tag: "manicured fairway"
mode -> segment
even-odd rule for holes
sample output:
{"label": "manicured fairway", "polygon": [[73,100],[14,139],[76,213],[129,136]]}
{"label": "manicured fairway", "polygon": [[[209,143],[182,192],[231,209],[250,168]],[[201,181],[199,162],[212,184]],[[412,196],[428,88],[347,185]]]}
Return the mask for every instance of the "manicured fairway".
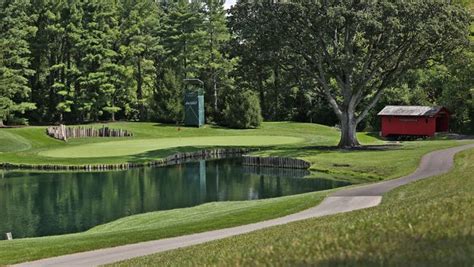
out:
{"label": "manicured fairway", "polygon": [[5,152],[15,152],[27,150],[31,148],[31,146],[27,139],[24,138],[18,135],[10,133],[10,132],[3,130],[4,131],[0,131],[0,153]]}
{"label": "manicured fairway", "polygon": [[388,193],[384,198],[381,205],[374,208],[293,223],[191,247],[134,259],[117,264],[116,266],[203,266],[297,266],[301,265],[322,266],[472,266],[474,262],[474,234],[473,230],[474,212],[473,208],[474,202],[474,149],[457,155],[456,169],[450,173],[442,176],[430,178],[404,186]]}
{"label": "manicured fairway", "polygon": [[195,147],[218,146],[237,146],[241,147],[248,146],[262,146],[292,144],[303,142],[303,138],[284,136],[206,136],[202,137],[165,138],[153,139],[144,139],[116,141],[88,144],[50,150],[38,153],[39,155],[48,157],[88,158],[113,157],[120,156],[133,155],[155,150],[191,146]]}
{"label": "manicured fairway", "polygon": [[189,208],[153,212],[126,217],[113,222],[98,226],[82,233],[43,237],[19,239],[11,241],[0,240],[0,266],[15,263],[84,251],[133,243],[200,232],[245,224],[278,217],[297,212],[318,204],[326,195],[329,191],[321,191],[312,193],[269,199],[249,201],[215,202]]}
{"label": "manicured fairway", "polygon": [[[165,157],[173,153],[194,150],[224,145],[248,146],[262,148],[257,154],[274,156],[297,157],[313,162],[311,169],[338,174],[342,177],[349,175],[347,179],[354,183],[372,181],[400,176],[412,172],[416,167],[422,155],[431,151],[458,145],[458,141],[440,140],[405,142],[394,148],[354,151],[336,149],[339,133],[335,128],[312,124],[281,122],[263,123],[262,128],[250,130],[232,130],[218,127],[192,128],[181,129],[178,133],[176,126],[150,123],[112,123],[110,127],[131,130],[134,134],[133,138],[119,140],[110,138],[73,139],[66,143],[46,136],[43,127],[30,127],[14,129],[0,129],[0,162],[39,164],[91,164],[137,162],[143,162]],[[313,205],[322,199],[324,193],[311,194],[261,201],[238,202],[235,206],[230,203],[214,203],[189,209],[142,215],[126,218],[94,229],[86,233],[40,238],[32,238],[10,241],[0,241],[0,265],[81,251],[173,236],[242,224],[280,216],[300,210]],[[380,145],[385,143],[374,135],[366,133],[358,133],[362,144]],[[127,143],[123,152],[116,150],[117,145]],[[107,148],[111,148],[116,154],[110,155]],[[50,153],[60,153],[52,157],[46,157]],[[80,150],[77,154],[72,151],[76,149]],[[273,146],[269,144],[285,144]],[[194,214],[192,218],[186,215]]]}
{"label": "manicured fairway", "polygon": [[[229,129],[207,125],[202,128],[180,128],[174,125],[132,122],[108,123],[108,127],[129,130],[135,134],[130,138],[89,138],[71,139],[65,142],[48,137],[45,133],[45,127],[29,127],[9,129],[0,129],[0,163],[29,164],[33,165],[42,164],[69,165],[140,163],[161,159],[178,152],[188,152],[220,146],[261,148],[256,154],[264,156],[275,156],[300,158],[312,162],[311,170],[326,172],[344,177],[349,175],[351,182],[357,183],[397,177],[412,172],[416,167],[421,156],[431,151],[457,145],[457,141],[447,140],[438,140],[403,142],[397,146],[371,150],[340,150],[335,148],[339,138],[339,132],[336,128],[316,124],[285,122],[265,122],[259,129],[241,130]],[[365,145],[383,145],[387,143],[377,138],[377,134],[365,133],[358,133],[359,140]],[[88,126],[102,127],[102,123]]]}

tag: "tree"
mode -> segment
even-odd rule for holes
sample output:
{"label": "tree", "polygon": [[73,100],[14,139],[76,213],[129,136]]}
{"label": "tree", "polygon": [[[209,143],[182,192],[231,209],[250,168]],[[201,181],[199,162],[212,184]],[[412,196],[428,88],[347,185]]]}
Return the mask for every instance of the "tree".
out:
{"label": "tree", "polygon": [[84,2],[81,7],[83,14],[81,21],[82,28],[80,41],[76,45],[75,49],[77,49],[76,62],[80,74],[76,80],[75,90],[76,106],[78,113],[82,120],[88,120],[97,121],[105,112],[110,112],[110,99],[116,89],[109,76],[111,65],[116,63],[115,59],[119,55],[114,49],[114,44],[117,40],[118,30],[118,24],[116,18],[114,1],[102,1],[94,0]]}
{"label": "tree", "polygon": [[153,59],[162,54],[162,48],[159,42],[159,31],[160,23],[159,18],[160,12],[155,1],[150,0],[138,1],[134,0],[128,1],[122,1],[120,8],[121,29],[120,52],[123,62],[131,67],[136,86],[136,98],[139,115],[138,117],[142,120],[147,119],[146,104],[147,96],[151,94],[156,71]]}
{"label": "tree", "polygon": [[466,11],[461,7],[449,4],[445,1],[432,0],[407,2],[384,0],[380,1],[317,1],[279,4],[278,12],[274,12],[271,19],[279,22],[282,38],[286,38],[286,44],[295,56],[304,60],[304,64],[295,65],[318,82],[318,90],[324,94],[340,122],[341,136],[339,147],[350,148],[360,145],[356,135],[356,127],[376,104],[386,89],[392,87],[407,71],[423,66],[431,59],[441,58],[440,55],[447,56],[466,43],[467,29],[469,17]]}
{"label": "tree", "polygon": [[258,97],[251,91],[243,91],[245,92],[234,93],[226,98],[226,108],[224,111],[225,124],[232,128],[247,129],[252,128],[256,128],[260,126],[263,120],[261,114],[261,110]]}
{"label": "tree", "polygon": [[154,96],[154,106],[156,107],[158,120],[169,122],[172,121],[180,121],[182,118],[181,114],[183,97],[183,79],[190,77],[199,77],[205,63],[203,56],[205,47],[203,25],[202,5],[199,1],[191,2],[185,0],[181,0],[173,3],[165,3],[164,7],[163,21],[163,25],[159,33],[163,49],[163,53],[155,57],[156,78]]}
{"label": "tree", "polygon": [[167,63],[171,63],[167,66],[173,66],[175,73],[184,79],[198,75],[204,63],[202,59],[203,49],[205,48],[203,24],[202,5],[198,1],[190,3],[185,0],[180,0],[173,4],[170,4],[165,11],[163,19],[164,21],[162,30],[160,34],[162,38],[162,42]]}
{"label": "tree", "polygon": [[238,88],[244,88],[256,91],[259,96],[263,115],[266,120],[278,120],[299,119],[300,117],[297,111],[301,108],[310,108],[297,105],[297,97],[307,93],[304,85],[307,81],[305,73],[289,67],[293,65],[297,65],[296,58],[292,57],[285,43],[286,37],[282,36],[280,21],[271,17],[279,10],[280,6],[267,1],[246,2],[242,1],[231,9],[228,24],[233,37],[229,46],[231,56],[237,59],[237,64],[233,74]]}
{"label": "tree", "polygon": [[36,28],[32,26],[31,19],[27,12],[30,6],[29,1],[23,0],[19,1],[0,1],[0,37],[0,127],[3,126],[5,120],[11,115],[16,112],[22,113],[27,110],[34,109],[35,105],[26,100],[31,90],[28,86],[28,79],[33,73],[29,66],[29,60],[30,52],[28,40],[35,32]]}
{"label": "tree", "polygon": [[182,120],[183,115],[182,90],[183,86],[182,79],[176,75],[172,68],[165,68],[163,72],[161,77],[158,78],[159,82],[156,87],[153,95],[154,97],[153,106],[152,104],[153,109],[156,113],[157,118],[161,121],[168,122],[178,122]]}
{"label": "tree", "polygon": [[224,8],[225,0],[206,0],[204,10],[204,19],[203,26],[205,30],[204,41],[206,44],[207,49],[203,49],[203,59],[207,59],[203,70],[204,74],[203,80],[205,84],[207,95],[212,95],[212,98],[208,97],[206,99],[212,99],[212,101],[205,101],[213,108],[211,113],[214,117],[218,116],[219,111],[218,98],[219,100],[218,90],[230,82],[228,79],[229,74],[233,67],[233,61],[227,58],[224,52],[224,47],[230,39],[229,31],[226,25],[226,12]]}

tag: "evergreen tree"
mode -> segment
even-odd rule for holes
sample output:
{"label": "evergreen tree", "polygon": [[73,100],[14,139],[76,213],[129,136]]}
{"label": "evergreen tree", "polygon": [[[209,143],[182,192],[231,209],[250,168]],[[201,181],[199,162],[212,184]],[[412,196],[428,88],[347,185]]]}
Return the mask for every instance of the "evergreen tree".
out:
{"label": "evergreen tree", "polygon": [[232,128],[247,129],[252,128],[256,128],[260,126],[263,120],[261,114],[261,110],[258,98],[254,92],[250,91],[245,91],[237,94],[233,94],[229,97],[227,99],[226,107],[224,111],[225,125],[226,125]]}
{"label": "evergreen tree", "polygon": [[113,45],[117,38],[117,23],[114,12],[115,6],[113,1],[105,1],[94,0],[82,3],[83,16],[81,22],[82,28],[80,41],[76,44],[77,54],[77,65],[80,75],[77,80],[75,88],[76,96],[76,107],[82,120],[88,120],[97,121],[110,107],[110,99],[115,90],[114,85],[110,83],[110,77],[108,77],[106,68],[110,68],[110,65],[114,63],[117,52],[113,50]]}
{"label": "evergreen tree", "polygon": [[28,79],[34,72],[29,68],[30,52],[28,40],[35,32],[36,28],[32,26],[31,19],[28,13],[30,5],[29,1],[25,0],[5,0],[0,2],[0,98],[0,126],[3,126],[5,120],[17,113],[22,113],[27,110],[36,108],[33,103],[28,102],[28,96],[30,92],[28,85]]}
{"label": "evergreen tree", "polygon": [[207,61],[201,76],[204,82],[207,96],[205,99],[210,111],[208,113],[218,117],[219,111],[219,91],[230,84],[231,82],[228,77],[233,68],[234,62],[225,55],[224,50],[230,39],[230,34],[226,24],[226,12],[224,8],[225,0],[205,0],[204,17],[204,25],[205,33],[204,37],[207,49],[204,49],[202,59]]}
{"label": "evergreen tree", "polygon": [[185,0],[180,0],[171,5],[167,9],[164,18],[163,28],[161,33],[166,59],[170,66],[174,66],[175,72],[182,78],[197,77],[204,63],[202,59],[204,52],[205,44],[203,23],[202,6],[199,2],[194,2],[190,3]]}
{"label": "evergreen tree", "polygon": [[162,50],[158,35],[160,23],[159,19],[160,11],[155,1],[149,0],[141,1],[137,0],[122,1],[120,9],[121,15],[121,41],[120,52],[123,62],[131,67],[136,86],[136,104],[138,108],[139,118],[143,120],[148,118],[146,110],[147,100],[152,93],[156,72],[154,61],[155,58],[162,54]]}
{"label": "evergreen tree", "polygon": [[259,95],[263,116],[268,120],[285,120],[297,118],[300,114],[294,110],[308,109],[311,107],[300,107],[296,97],[307,94],[303,85],[308,83],[305,73],[290,66],[299,62],[285,46],[284,37],[279,31],[278,19],[270,19],[278,11],[279,6],[269,2],[261,2],[241,1],[230,11],[229,26],[233,36],[231,48],[232,56],[238,58],[239,62],[234,73],[236,80],[237,87],[256,91]]}
{"label": "evergreen tree", "polygon": [[159,83],[154,92],[152,106],[156,116],[160,121],[169,122],[178,122],[182,120],[183,116],[183,104],[182,95],[183,86],[182,79],[175,73],[171,67],[164,68],[164,69],[160,76],[157,80]]}
{"label": "evergreen tree", "polygon": [[183,79],[191,77],[199,77],[205,63],[207,63],[203,60],[205,44],[203,25],[202,3],[196,2],[190,3],[187,1],[181,0],[174,3],[168,3],[164,6],[163,23],[160,33],[163,50],[162,62],[158,62],[159,58],[156,59],[155,63],[157,74],[156,88],[154,98],[154,104],[159,112],[157,115],[158,120],[168,121],[170,120],[177,121],[181,120],[180,112],[176,112],[182,109],[183,101]]}

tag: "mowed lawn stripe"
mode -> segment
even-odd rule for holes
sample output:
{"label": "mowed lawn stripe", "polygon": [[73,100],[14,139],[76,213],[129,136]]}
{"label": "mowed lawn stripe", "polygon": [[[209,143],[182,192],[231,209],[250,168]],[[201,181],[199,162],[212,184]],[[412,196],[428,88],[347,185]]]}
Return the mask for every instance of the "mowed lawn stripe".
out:
{"label": "mowed lawn stripe", "polygon": [[210,146],[263,146],[293,144],[305,141],[305,139],[297,137],[281,136],[207,136],[205,137],[161,138],[151,139],[144,139],[126,140],[95,143],[74,146],[44,151],[39,153],[39,155],[48,157],[69,158],[94,158],[133,155],[155,150],[178,147],[195,146],[203,147]]}
{"label": "mowed lawn stripe", "polygon": [[15,152],[27,150],[31,148],[31,146],[30,142],[26,139],[20,136],[13,133],[8,129],[9,130],[6,130],[0,131],[0,153],[5,152]]}

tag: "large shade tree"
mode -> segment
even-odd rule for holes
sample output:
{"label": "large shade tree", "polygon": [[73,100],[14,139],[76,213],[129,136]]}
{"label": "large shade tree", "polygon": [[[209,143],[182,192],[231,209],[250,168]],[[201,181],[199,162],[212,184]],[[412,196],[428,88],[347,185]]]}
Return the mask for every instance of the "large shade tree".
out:
{"label": "large shade tree", "polygon": [[[433,0],[398,1],[386,0],[375,1],[343,0],[329,1],[318,0],[314,1],[295,1],[285,4],[279,4],[279,8],[268,18],[277,21],[281,32],[280,36],[286,40],[286,44],[298,63],[294,65],[317,82],[317,90],[324,95],[340,121],[341,132],[340,147],[349,148],[360,145],[356,135],[356,127],[364,119],[380,98],[385,90],[395,85],[408,70],[421,67],[431,61],[448,57],[466,42],[467,30],[470,18],[464,9],[447,1]],[[253,5],[249,2],[241,1],[241,5]]]}

